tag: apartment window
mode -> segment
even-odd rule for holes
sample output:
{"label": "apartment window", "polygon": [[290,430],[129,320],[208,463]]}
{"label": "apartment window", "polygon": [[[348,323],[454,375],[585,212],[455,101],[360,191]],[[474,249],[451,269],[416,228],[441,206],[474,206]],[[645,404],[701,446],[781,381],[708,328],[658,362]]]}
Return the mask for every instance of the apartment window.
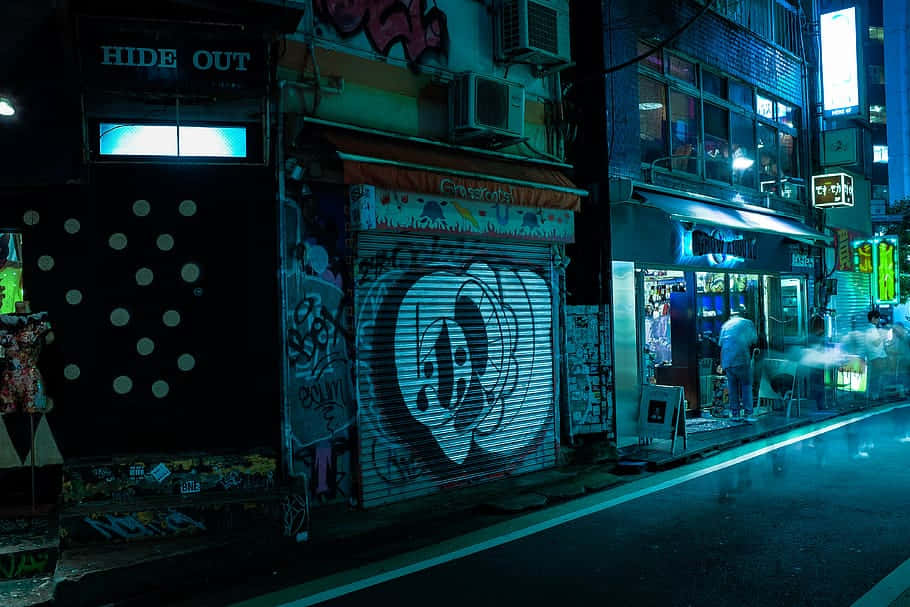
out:
{"label": "apartment window", "polygon": [[721,180],[729,183],[731,179],[731,168],[729,111],[722,107],[706,102],[704,106],[704,125],[705,137],[704,141],[705,163],[705,176],[710,179]]}
{"label": "apartment window", "polygon": [[734,184],[756,189],[756,152],[754,128],[755,124],[754,119],[738,114],[733,114],[731,121],[732,147],[732,171]]}
{"label": "apartment window", "polygon": [[768,119],[773,120],[776,118],[774,101],[759,94],[756,94],[756,112],[761,116]]}
{"label": "apartment window", "polygon": [[753,110],[753,89],[745,84],[731,80],[728,85],[729,95],[729,101],[749,110]]}
{"label": "apartment window", "polygon": [[[798,158],[797,138],[789,133],[779,132],[780,175],[782,180],[792,177],[800,177]],[[780,191],[783,196],[788,198],[795,195],[792,188],[784,188]]]}
{"label": "apartment window", "polygon": [[639,81],[639,123],[641,154],[642,162],[651,163],[659,158],[667,156],[667,139],[666,130],[667,112],[666,89],[664,84],[650,78],[642,77]]}
{"label": "apartment window", "polygon": [[884,30],[882,26],[868,26],[868,35],[870,40],[875,41],[884,42]]}
{"label": "apartment window", "polygon": [[[642,67],[663,73],[663,56],[661,50],[658,50],[640,62]],[[655,47],[642,42],[638,42],[637,49],[637,55],[639,56],[649,52]]]}
{"label": "apartment window", "polygon": [[884,67],[881,65],[869,64],[867,68],[869,84],[885,85],[885,76]]}
{"label": "apartment window", "polygon": [[671,89],[670,96],[670,139],[673,168],[695,173],[698,171],[696,154],[699,135],[698,112],[698,100],[693,96]]}
{"label": "apartment window", "polygon": [[795,54],[800,55],[801,47],[801,43],[800,39],[801,33],[799,16],[797,9],[793,4],[785,0],[773,0],[773,22],[774,26],[773,41],[782,47]]}
{"label": "apartment window", "polygon": [[695,64],[673,55],[669,55],[668,60],[668,74],[696,87],[697,81],[696,68]]}
{"label": "apartment window", "polygon": [[888,163],[888,146],[884,145],[873,145],[873,163]]}
{"label": "apartment window", "polygon": [[777,131],[771,127],[760,123],[757,127],[757,143],[759,162],[759,179],[761,191],[778,193],[777,181],[780,175],[778,153]]}
{"label": "apartment window", "polygon": [[870,122],[873,124],[887,124],[887,116],[886,107],[882,105],[869,105],[869,112]]}
{"label": "apartment window", "polygon": [[727,79],[715,73],[708,70],[702,70],[702,88],[705,93],[720,98],[727,99]]}
{"label": "apartment window", "polygon": [[797,128],[797,112],[795,108],[781,102],[777,102],[777,120],[784,125],[791,128]]}

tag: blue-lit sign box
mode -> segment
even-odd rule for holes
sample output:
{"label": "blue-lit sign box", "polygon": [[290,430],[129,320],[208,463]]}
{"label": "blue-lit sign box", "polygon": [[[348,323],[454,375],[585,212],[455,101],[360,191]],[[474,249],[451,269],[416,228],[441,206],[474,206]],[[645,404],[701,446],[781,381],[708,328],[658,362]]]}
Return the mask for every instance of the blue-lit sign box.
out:
{"label": "blue-lit sign box", "polygon": [[99,153],[103,156],[193,157],[228,158],[247,158],[247,129],[242,127],[183,126],[171,125],[152,125],[113,123],[101,123],[99,127]]}
{"label": "blue-lit sign box", "polygon": [[823,110],[826,117],[846,116],[861,113],[857,42],[857,18],[855,6],[846,9],[825,13],[820,16],[823,93]]}

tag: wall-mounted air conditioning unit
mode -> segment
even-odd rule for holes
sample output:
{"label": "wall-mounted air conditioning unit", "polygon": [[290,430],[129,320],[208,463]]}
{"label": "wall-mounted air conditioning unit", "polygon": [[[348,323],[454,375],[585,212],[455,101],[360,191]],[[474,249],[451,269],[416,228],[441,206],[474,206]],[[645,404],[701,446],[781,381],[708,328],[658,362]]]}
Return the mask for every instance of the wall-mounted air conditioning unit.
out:
{"label": "wall-mounted air conditioning unit", "polygon": [[552,69],[568,66],[571,62],[570,45],[570,20],[568,0],[501,0],[497,13],[494,27],[495,33],[497,59],[502,62],[525,63]]}
{"label": "wall-mounted air conditioning unit", "polygon": [[523,86],[501,79],[483,76],[470,72],[457,75],[450,85],[449,113],[450,117],[450,135],[454,141],[491,141],[505,143],[523,138],[525,102],[525,91]]}

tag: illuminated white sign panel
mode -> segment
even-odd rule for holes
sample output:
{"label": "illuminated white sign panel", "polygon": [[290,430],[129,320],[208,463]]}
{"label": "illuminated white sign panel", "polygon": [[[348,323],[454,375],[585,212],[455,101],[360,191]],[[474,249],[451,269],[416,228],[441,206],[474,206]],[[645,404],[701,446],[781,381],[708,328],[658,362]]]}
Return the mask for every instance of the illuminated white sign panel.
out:
{"label": "illuminated white sign panel", "polygon": [[859,113],[860,104],[859,97],[859,82],[857,50],[856,8],[852,7],[847,9],[822,14],[820,20],[822,56],[823,100],[824,113],[826,117],[842,116]]}

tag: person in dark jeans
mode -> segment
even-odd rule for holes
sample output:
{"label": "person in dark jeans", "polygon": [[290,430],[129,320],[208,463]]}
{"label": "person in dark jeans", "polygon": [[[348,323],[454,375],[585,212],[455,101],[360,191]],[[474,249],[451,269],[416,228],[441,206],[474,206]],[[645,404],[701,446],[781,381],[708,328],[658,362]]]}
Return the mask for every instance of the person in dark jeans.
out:
{"label": "person in dark jeans", "polygon": [[753,381],[751,359],[751,351],[758,338],[755,327],[751,320],[742,317],[738,311],[734,311],[728,321],[722,326],[719,341],[721,348],[721,367],[726,371],[730,408],[733,418],[739,418],[741,407],[745,412],[744,421],[753,422]]}

